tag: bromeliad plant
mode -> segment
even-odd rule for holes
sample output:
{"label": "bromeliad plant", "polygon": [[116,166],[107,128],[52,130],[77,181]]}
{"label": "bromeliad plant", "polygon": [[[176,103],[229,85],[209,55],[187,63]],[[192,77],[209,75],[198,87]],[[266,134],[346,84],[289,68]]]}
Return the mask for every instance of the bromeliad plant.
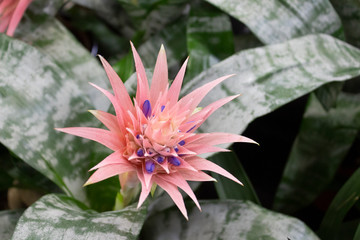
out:
{"label": "bromeliad plant", "polygon": [[[167,239],[169,235],[177,239],[261,239],[320,239],[314,232],[324,239],[359,239],[360,169],[356,160],[359,142],[360,114],[359,79],[350,79],[360,75],[359,7],[357,1],[323,0],[262,1],[248,0],[167,0],[104,0],[36,0],[31,2],[13,37],[0,33],[0,177],[1,204],[9,190],[37,192],[46,195],[27,208],[0,211],[0,239],[68,239]],[[10,31],[30,0],[0,0],[2,31]],[[221,152],[211,156],[212,152],[226,151],[214,146],[228,147],[232,142],[252,140],[238,136],[246,130],[246,134],[261,143],[261,148],[248,144],[233,145],[234,152]],[[300,98],[305,111],[300,129],[297,123],[289,124],[293,118],[294,99]],[[83,126],[61,130],[104,144],[54,131],[59,126]],[[283,105],[283,115],[275,120],[278,126],[268,119]],[[109,114],[109,103],[89,82],[107,96],[114,107],[114,114]],[[201,183],[188,184],[187,180],[214,180],[218,183]],[[99,51],[107,60],[100,57],[102,64],[90,54]],[[143,202],[158,184],[152,201]],[[147,79],[156,61],[150,88]],[[133,57],[128,41],[133,40],[139,55],[133,46]],[[163,49],[156,58],[161,43],[165,43],[167,55]],[[90,117],[84,109],[102,109],[89,111],[97,118]],[[263,122],[254,120],[266,114]],[[111,85],[105,83],[107,72]],[[300,121],[303,109],[297,111]],[[11,3],[14,8],[3,8]],[[206,156],[197,154],[210,151]],[[109,129],[103,130],[101,122]],[[168,85],[168,78],[175,81]],[[202,213],[196,208],[201,204]],[[235,74],[224,80],[229,73]]]}
{"label": "bromeliad plant", "polygon": [[[92,184],[114,176],[119,176],[120,183],[123,189],[128,188],[127,184],[134,186],[134,180],[128,181],[135,173],[142,189],[138,203],[138,209],[148,196],[152,188],[158,185],[168,193],[187,220],[188,217],[184,202],[178,187],[186,192],[201,211],[201,209],[197,199],[187,181],[212,181],[216,180],[202,171],[209,170],[222,175],[240,184],[242,183],[228,172],[215,164],[196,155],[213,152],[229,151],[212,145],[225,143],[240,142],[256,143],[252,140],[243,136],[227,133],[194,133],[204,121],[215,111],[223,105],[239,96],[239,95],[230,96],[219,100],[201,109],[197,108],[199,104],[212,88],[232,76],[228,75],[215,80],[193,91],[179,100],[180,91],[186,69],[187,59],[169,89],[167,62],[165,50],[162,46],[158,55],[150,88],[144,68],[136,49],[132,46],[137,75],[137,87],[136,96],[133,103],[122,81],[106,60],[100,56],[101,60],[111,84],[114,94],[94,84],[91,84],[106,95],[115,108],[116,116],[102,111],[91,111],[109,130],[85,127],[60,128],[56,130],[97,141],[114,151],[113,153],[90,170],[97,170],[84,185]],[[130,198],[124,195],[125,200]]]}

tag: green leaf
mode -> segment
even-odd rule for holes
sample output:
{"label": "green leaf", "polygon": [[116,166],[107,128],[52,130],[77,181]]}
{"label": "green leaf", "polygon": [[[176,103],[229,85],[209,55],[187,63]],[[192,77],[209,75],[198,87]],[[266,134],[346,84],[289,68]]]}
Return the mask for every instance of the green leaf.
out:
{"label": "green leaf", "polygon": [[353,239],[355,240],[360,239],[360,224],[359,224],[356,230],[355,235]]}
{"label": "green leaf", "polygon": [[360,30],[358,26],[359,26],[360,22],[360,6],[359,1],[355,0],[330,0],[330,1],[336,10],[340,17],[344,28],[346,39],[346,41],[355,46],[359,48],[360,46]]}
{"label": "green leaf", "polygon": [[22,214],[24,210],[20,209],[16,210],[6,210],[0,211],[0,238],[4,240],[8,239],[12,239],[11,238],[15,229],[16,223],[17,225],[18,220]]}
{"label": "green leaf", "polygon": [[26,210],[19,221],[14,232],[13,239],[132,239],[136,240],[146,216],[146,208],[137,209],[134,205],[128,207],[122,210],[99,213],[88,208],[80,202],[70,197],[63,195],[50,194],[43,197]]}
{"label": "green leaf", "polygon": [[268,44],[281,42],[298,37],[313,33],[325,33],[330,35],[342,37],[343,31],[340,19],[328,0],[309,1],[297,0],[290,1],[276,0],[261,1],[247,0],[243,1],[231,0],[205,0],[216,6],[240,21],[246,24],[255,35],[264,43]]}
{"label": "green leaf", "polygon": [[201,129],[204,133],[218,131],[236,133],[241,133],[251,121],[258,117],[266,114],[291,101],[310,92],[324,84],[333,81],[343,81],[360,74],[360,50],[353,47],[341,41],[326,35],[311,35],[283,43],[244,51],[234,55],[208,69],[195,78],[183,88],[183,92],[187,92],[221,76],[232,74],[237,74],[225,81],[213,90],[202,102],[204,106],[220,98],[241,93],[242,95],[218,110],[202,125]]}
{"label": "green leaf", "polygon": [[310,204],[326,188],[333,178],[340,164],[345,157],[353,143],[360,127],[360,95],[353,95],[341,93],[338,98],[336,104],[336,108],[326,111],[312,94],[310,104],[307,109],[303,119],[299,134],[296,139],[293,146],[280,183],[276,195],[274,203],[274,209],[287,213],[291,213]]}
{"label": "green leaf", "polygon": [[270,211],[255,204],[249,201],[231,200],[224,201],[217,200],[213,201],[201,201],[202,213],[193,205],[188,207],[189,213],[189,221],[186,221],[181,215],[180,211],[176,208],[172,208],[156,215],[152,216],[146,221],[141,235],[145,239],[149,240],[154,239],[170,239],[174,240],[201,239],[267,239],[272,240],[285,239],[298,240],[305,239],[309,240],[314,239],[320,239],[302,222],[292,217]]}
{"label": "green leaf", "polygon": [[224,200],[226,199],[230,199],[249,200],[255,203],[260,204],[260,202],[245,171],[235,153],[232,152],[228,153],[219,153],[209,158],[213,162],[227,170],[231,173],[244,184],[244,187],[224,177],[214,173],[210,173],[218,182],[214,184],[217,192],[220,199]]}
{"label": "green leaf", "polygon": [[360,196],[360,169],[359,167],[342,187],[336,195],[329,207],[324,217],[320,226],[319,235],[324,239],[338,239],[342,237],[338,235],[338,231],[341,224],[347,213],[354,204],[359,200]]}
{"label": "green leaf", "polygon": [[[117,0],[125,10],[126,14],[129,18],[131,27],[137,32],[139,38],[143,40],[147,40],[152,35],[156,34],[164,29],[166,25],[172,23],[183,15],[183,13],[186,7],[188,0],[169,0],[165,1],[161,0],[150,1],[146,0]],[[182,21],[177,21],[178,23]]]}
{"label": "green leaf", "polygon": [[187,23],[187,48],[190,56],[189,60],[188,69],[185,80],[189,80],[214,64],[233,54],[234,52],[234,45],[232,29],[229,17],[220,11],[213,7],[203,3],[198,6],[192,6]]}

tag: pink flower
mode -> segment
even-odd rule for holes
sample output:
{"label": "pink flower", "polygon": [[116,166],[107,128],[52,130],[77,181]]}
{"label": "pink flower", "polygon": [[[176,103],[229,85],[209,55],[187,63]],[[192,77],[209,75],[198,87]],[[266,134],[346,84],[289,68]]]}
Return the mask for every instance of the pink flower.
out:
{"label": "pink flower", "polygon": [[14,33],[16,28],[20,21],[25,11],[28,6],[32,1],[33,0],[0,0],[0,32],[5,32],[6,30],[6,34],[12,37]]}
{"label": "pink flower", "polygon": [[203,170],[213,171],[241,184],[241,182],[228,172],[217,165],[196,155],[203,153],[229,151],[213,145],[234,142],[245,142],[256,143],[250,139],[239,135],[224,133],[195,133],[195,131],[215,110],[240,95],[231,96],[217,101],[198,111],[197,106],[210,90],[232,75],[219,78],[195,90],[189,94],[178,100],[187,62],[184,63],[169,89],[167,62],[165,50],[161,46],[154,71],[150,90],[143,65],[140,58],[133,45],[131,44],[133,52],[137,74],[137,86],[136,98],[132,102],[121,80],[105,59],[100,56],[101,61],[105,69],[112,86],[114,94],[92,84],[109,98],[115,109],[116,116],[102,111],[91,111],[109,130],[95,128],[79,127],[56,129],[64,132],[96,141],[115,151],[90,170],[96,170],[85,185],[95,183],[116,175],[131,172],[137,176],[142,188],[138,204],[139,208],[147,197],[153,184],[157,184],[168,193],[183,214],[187,219],[187,213],[183,199],[178,189],[180,188],[189,195],[200,210],[197,198],[186,181],[215,181],[212,177],[203,172]]}

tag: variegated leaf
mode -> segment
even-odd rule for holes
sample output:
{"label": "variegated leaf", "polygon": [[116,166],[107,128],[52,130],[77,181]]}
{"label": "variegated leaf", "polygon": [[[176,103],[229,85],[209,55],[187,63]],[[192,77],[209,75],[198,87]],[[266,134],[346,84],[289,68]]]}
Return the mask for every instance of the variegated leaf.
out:
{"label": "variegated leaf", "polygon": [[24,212],[17,225],[13,237],[14,240],[27,239],[81,239],[87,240],[92,239],[113,239],[136,240],[146,216],[146,206],[136,210],[136,206],[132,205],[118,211],[114,211],[99,213],[93,210],[89,209],[82,203],[70,197],[63,195],[50,194],[45,196],[35,203]]}
{"label": "variegated leaf", "polygon": [[143,238],[150,240],[154,239],[189,240],[207,240],[224,239],[228,240],[247,239],[282,239],[301,240],[305,239],[310,240],[317,240],[319,239],[304,223],[297,219],[278,213],[273,212],[247,201],[231,200],[222,201],[217,200],[213,201],[201,201],[202,213],[194,206],[188,207],[189,213],[189,222],[184,219],[178,209],[172,208],[149,218],[145,223],[142,233]]}
{"label": "variegated leaf", "polygon": [[288,1],[276,0],[261,1],[247,0],[243,1],[233,0],[206,0],[234,17],[247,25],[256,36],[263,42],[267,44],[282,42],[294,38],[313,33],[324,33],[336,36],[343,36],[343,31],[340,19],[328,0],[309,1],[297,0]]}
{"label": "variegated leaf", "polygon": [[15,227],[18,221],[24,210],[20,209],[18,210],[6,210],[0,211],[0,239],[4,240],[11,239],[12,236],[15,229]]}
{"label": "variegated leaf", "polygon": [[258,117],[268,113],[285,104],[301,96],[310,92],[324,84],[333,81],[343,81],[360,74],[360,50],[353,47],[341,41],[326,35],[310,35],[283,43],[244,51],[234,55],[215,65],[195,78],[184,87],[184,92],[188,92],[218,77],[233,73],[235,75],[214,89],[203,101],[204,106],[220,98],[241,93],[240,97],[221,108],[203,124],[201,129],[205,132],[222,131],[236,133],[241,133],[251,121]]}

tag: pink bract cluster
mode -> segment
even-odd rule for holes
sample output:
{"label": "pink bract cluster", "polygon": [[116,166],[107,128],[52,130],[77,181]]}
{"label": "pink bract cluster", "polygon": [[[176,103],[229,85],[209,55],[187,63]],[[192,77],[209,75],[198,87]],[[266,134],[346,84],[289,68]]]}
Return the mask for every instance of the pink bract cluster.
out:
{"label": "pink bract cluster", "polygon": [[200,206],[194,193],[186,181],[214,181],[214,179],[203,171],[208,170],[222,175],[240,184],[239,180],[222,168],[208,160],[202,158],[196,155],[212,152],[229,151],[213,145],[234,142],[245,142],[256,143],[250,139],[239,135],[224,133],[195,133],[196,129],[218,108],[237,97],[237,95],[221,99],[199,110],[197,106],[210,90],[232,75],[225,76],[208,83],[185,96],[179,100],[179,95],[185,72],[187,59],[169,88],[167,60],[165,50],[161,47],[154,70],[151,87],[149,86],[145,70],[140,58],[133,45],[131,44],[134,57],[137,75],[137,90],[135,99],[132,101],[122,81],[105,59],[100,57],[113,89],[114,94],[93,84],[92,85],[98,89],[108,97],[115,109],[116,115],[101,111],[91,111],[109,130],[84,127],[63,128],[57,130],[96,141],[108,147],[114,152],[90,170],[96,170],[85,185],[95,183],[116,175],[120,176],[126,173],[136,174],[142,188],[138,205],[140,207],[150,193],[153,184],[157,184],[169,194],[184,216],[187,218],[187,213],[179,187],[188,194],[200,209]]}
{"label": "pink bract cluster", "polygon": [[32,1],[33,0],[0,0],[0,32],[5,33],[10,36],[13,36],[14,33],[16,28],[20,21],[26,9]]}

